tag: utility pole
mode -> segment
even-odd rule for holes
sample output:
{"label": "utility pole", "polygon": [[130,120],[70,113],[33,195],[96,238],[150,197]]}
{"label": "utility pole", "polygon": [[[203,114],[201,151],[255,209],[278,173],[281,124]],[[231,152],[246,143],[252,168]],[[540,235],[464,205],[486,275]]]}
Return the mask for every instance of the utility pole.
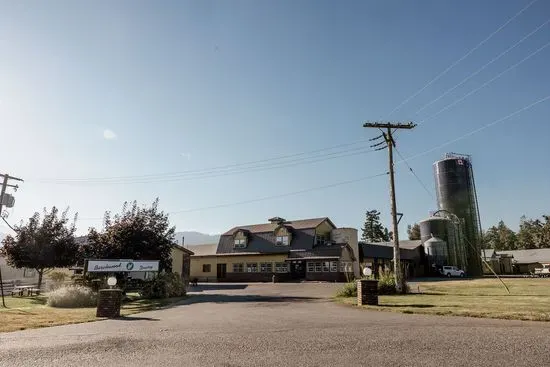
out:
{"label": "utility pole", "polygon": [[[3,181],[1,190],[0,195],[0,216],[2,216],[2,208],[4,204],[4,197],[7,187],[11,187],[15,188],[16,191],[18,187],[19,186],[9,184],[9,180],[11,180],[23,182],[23,180],[19,178],[13,177],[7,174],[0,174],[0,177],[3,177]],[[4,296],[3,282],[2,278],[1,269],[0,267],[0,292],[2,299],[2,304],[5,309],[6,307]]]}
{"label": "utility pole", "polygon": [[[393,230],[394,256],[394,274],[397,293],[402,293],[402,280],[399,243],[397,211],[394,176],[393,149],[396,145],[393,136],[392,129],[413,129],[416,125],[411,122],[405,124],[399,123],[392,123],[388,122],[382,123],[374,122],[376,123],[365,123],[362,127],[371,128],[377,128],[382,131],[382,135],[372,140],[384,137],[386,147],[379,148],[376,150],[381,150],[387,147],[389,152],[390,191],[391,210]],[[380,146],[383,142],[373,145],[373,147]],[[385,131],[381,129],[386,129],[386,133]]]}

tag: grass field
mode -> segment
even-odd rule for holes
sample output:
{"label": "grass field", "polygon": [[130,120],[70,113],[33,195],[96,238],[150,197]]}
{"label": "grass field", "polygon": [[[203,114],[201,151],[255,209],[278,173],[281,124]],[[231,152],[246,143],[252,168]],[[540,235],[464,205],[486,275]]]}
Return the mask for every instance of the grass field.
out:
{"label": "grass field", "polygon": [[[510,295],[497,279],[482,279],[443,281],[414,283],[411,288],[417,294],[386,296],[379,296],[379,306],[361,306],[367,309],[408,313],[414,313],[509,319],[523,320],[550,321],[550,279],[528,279],[505,279],[504,281],[510,290]],[[348,304],[356,304],[356,298],[338,298],[342,302]]]}
{"label": "grass field", "polygon": [[[78,308],[74,309],[62,308],[53,308],[46,305],[46,296],[37,296],[35,297],[5,297],[6,304],[7,308],[2,308],[0,299],[0,332],[5,332],[35,328],[87,322],[101,320],[102,318],[95,317],[96,312],[96,308]],[[133,314],[152,310],[175,303],[186,297],[179,297],[179,298],[152,300],[136,299],[130,302],[124,304],[121,310],[121,315],[126,316]]]}

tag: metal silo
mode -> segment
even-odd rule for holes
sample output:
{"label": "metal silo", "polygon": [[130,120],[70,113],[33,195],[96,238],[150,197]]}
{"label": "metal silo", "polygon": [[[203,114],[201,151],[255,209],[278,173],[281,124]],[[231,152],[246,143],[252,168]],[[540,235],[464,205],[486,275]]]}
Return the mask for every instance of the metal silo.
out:
{"label": "metal silo", "polygon": [[448,250],[448,246],[446,242],[440,238],[434,236],[427,240],[423,244],[426,256],[428,259],[428,263],[433,270],[449,264],[448,261],[449,255]]}
{"label": "metal silo", "polygon": [[439,209],[447,211],[455,215],[462,221],[461,230],[464,237],[464,251],[466,255],[467,267],[466,271],[472,275],[481,275],[482,271],[480,258],[481,244],[481,233],[478,206],[472,167],[471,158],[468,156],[449,153],[441,160],[434,163],[435,184]]}

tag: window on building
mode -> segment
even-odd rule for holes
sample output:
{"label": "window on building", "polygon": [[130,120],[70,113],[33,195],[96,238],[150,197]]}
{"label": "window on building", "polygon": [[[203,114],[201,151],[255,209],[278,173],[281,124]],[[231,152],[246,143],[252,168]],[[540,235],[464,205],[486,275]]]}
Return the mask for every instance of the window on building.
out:
{"label": "window on building", "polygon": [[322,263],[320,262],[316,262],[315,265],[315,272],[321,272],[322,270]]}
{"label": "window on building", "polygon": [[326,235],[322,235],[318,234],[315,238],[315,244],[316,246],[325,245],[327,241],[327,237]]}
{"label": "window on building", "polygon": [[330,270],[330,262],[326,261],[328,262],[323,262],[323,267],[322,271],[325,272],[329,272]]}
{"label": "window on building", "polygon": [[241,273],[244,272],[244,268],[243,263],[234,263],[233,266],[233,272],[237,273]]}
{"label": "window on building", "polygon": [[211,264],[203,264],[202,269],[202,270],[204,273],[208,273],[211,272]]}
{"label": "window on building", "polygon": [[284,263],[284,262],[282,263],[276,263],[275,268],[276,272],[279,273],[287,273],[288,271],[288,263]]}
{"label": "window on building", "polygon": [[260,266],[260,271],[263,273],[272,273],[273,271],[273,264],[271,263],[261,263]]}
{"label": "window on building", "polygon": [[247,263],[246,266],[247,272],[250,273],[257,273],[258,271],[258,263]]}
{"label": "window on building", "polygon": [[330,271],[333,272],[338,272],[338,263],[337,261],[333,261],[331,262],[330,263]]}
{"label": "window on building", "polygon": [[246,239],[235,239],[234,244],[234,248],[246,248]]}
{"label": "window on building", "polygon": [[280,246],[288,246],[289,244],[289,236],[285,236],[287,235],[283,236],[277,236],[276,239],[276,244]]}
{"label": "window on building", "polygon": [[307,272],[315,272],[315,263],[312,262],[308,262],[307,265]]}

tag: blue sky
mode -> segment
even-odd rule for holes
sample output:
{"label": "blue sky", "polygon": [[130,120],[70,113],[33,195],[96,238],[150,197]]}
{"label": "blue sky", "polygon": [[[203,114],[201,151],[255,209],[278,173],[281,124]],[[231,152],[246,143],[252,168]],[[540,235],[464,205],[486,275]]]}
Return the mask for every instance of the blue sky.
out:
{"label": "blue sky", "polygon": [[[506,116],[550,94],[550,46],[434,118],[434,114],[501,73],[550,41],[549,23],[483,71],[417,114],[418,110],[454,86],[549,19],[550,3],[539,0],[431,85],[390,115],[393,110],[532,1],[430,1],[191,1],[0,2],[0,121],[2,134],[0,170],[25,179],[8,220],[15,223],[46,206],[70,207],[79,213],[79,233],[99,224],[105,210],[117,211],[126,199],[149,203],[159,196],[162,209],[172,212],[229,204],[319,187],[386,172],[387,152],[355,154],[357,150],[335,159],[252,172],[193,179],[117,184],[81,182],[66,184],[59,179],[134,176],[206,169],[326,148],[376,136],[376,131],[361,127],[364,121],[386,119],[422,122],[415,130],[398,133],[398,148],[404,157],[416,155]],[[550,99],[494,126],[411,160],[410,165],[433,192],[432,163],[448,151],[472,154],[483,226],[491,225],[502,219],[516,228],[521,214],[537,218],[550,208],[548,157]],[[338,225],[360,228],[366,209],[378,208],[389,226],[388,177],[377,178],[248,204],[170,214],[176,229],[218,233],[235,225],[262,222],[275,215],[289,219],[328,216]],[[398,210],[404,213],[403,226],[426,217],[437,205],[402,163],[397,170]],[[340,151],[369,146],[364,143],[342,147]]]}

